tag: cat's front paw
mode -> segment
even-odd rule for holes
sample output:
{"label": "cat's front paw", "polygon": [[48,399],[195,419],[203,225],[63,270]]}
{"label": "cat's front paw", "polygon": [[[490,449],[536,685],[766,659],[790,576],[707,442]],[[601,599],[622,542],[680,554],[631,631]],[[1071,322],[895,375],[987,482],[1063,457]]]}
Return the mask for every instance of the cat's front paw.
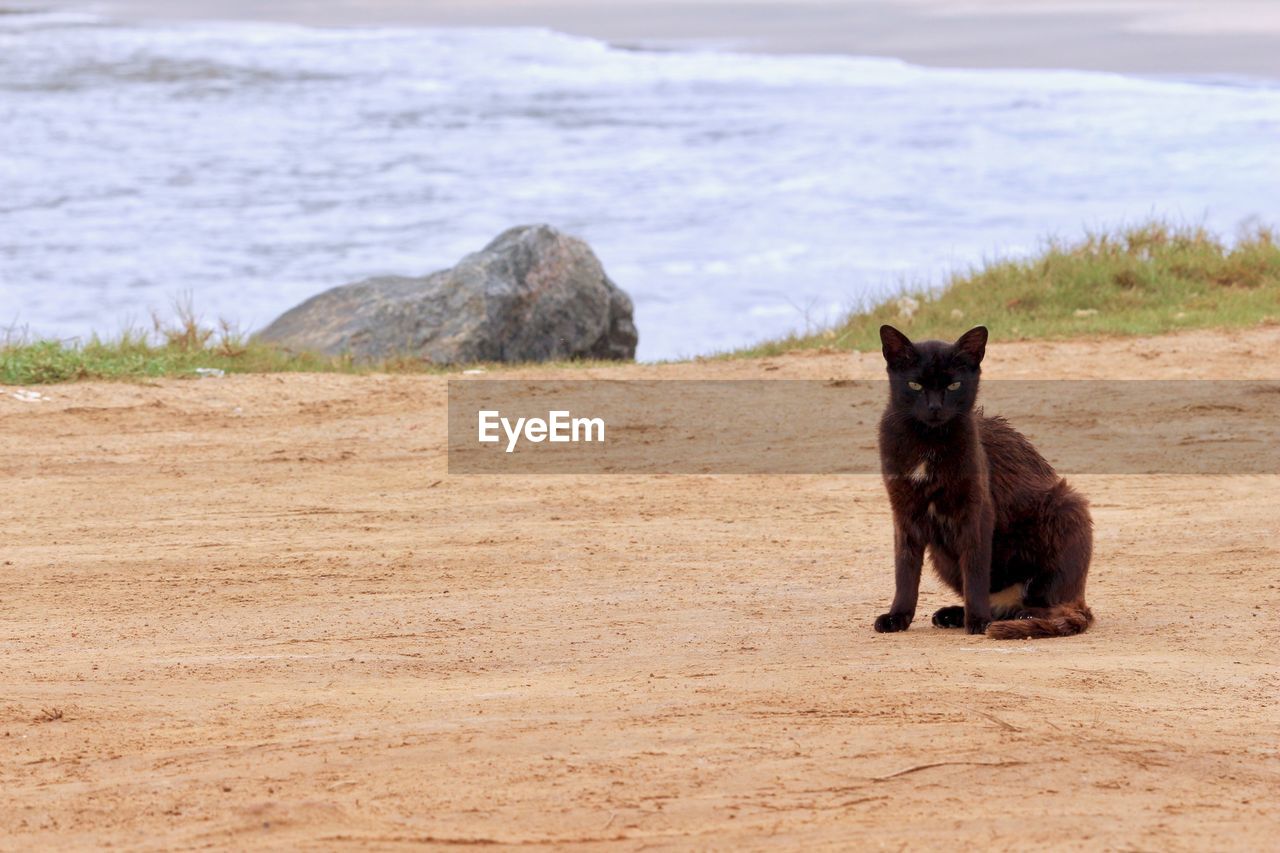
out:
{"label": "cat's front paw", "polygon": [[972,615],[966,613],[964,617],[964,626],[966,634],[984,634],[992,620],[990,616]]}
{"label": "cat's front paw", "polygon": [[879,633],[891,633],[906,630],[909,626],[912,618],[911,615],[891,612],[882,615],[877,618],[874,624],[875,631]]}
{"label": "cat's front paw", "polygon": [[932,620],[932,624],[937,627],[944,628],[959,628],[965,626],[964,612],[964,608],[958,605],[954,605],[941,608],[933,614]]}

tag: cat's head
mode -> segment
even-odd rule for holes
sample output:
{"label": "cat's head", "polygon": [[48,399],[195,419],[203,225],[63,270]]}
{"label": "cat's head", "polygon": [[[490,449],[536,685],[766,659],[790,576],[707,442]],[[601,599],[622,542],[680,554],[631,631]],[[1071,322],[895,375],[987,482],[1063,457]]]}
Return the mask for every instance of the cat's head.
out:
{"label": "cat's head", "polygon": [[954,344],[938,341],[913,342],[892,326],[885,325],[879,330],[890,383],[890,406],[929,427],[938,427],[972,410],[977,394],[981,365],[988,337],[988,330],[980,325],[963,334]]}

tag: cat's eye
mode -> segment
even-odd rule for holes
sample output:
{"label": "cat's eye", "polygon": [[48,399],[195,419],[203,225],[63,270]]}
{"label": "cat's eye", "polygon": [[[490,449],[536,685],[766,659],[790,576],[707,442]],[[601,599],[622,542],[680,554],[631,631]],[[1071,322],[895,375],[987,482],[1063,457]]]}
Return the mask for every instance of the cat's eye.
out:
{"label": "cat's eye", "polygon": [[908,386],[911,390],[916,391],[922,390],[922,386],[919,382],[909,381]]}
{"label": "cat's eye", "polygon": [[947,386],[947,390],[951,391],[955,391],[959,389],[962,384],[958,381],[952,383]]}

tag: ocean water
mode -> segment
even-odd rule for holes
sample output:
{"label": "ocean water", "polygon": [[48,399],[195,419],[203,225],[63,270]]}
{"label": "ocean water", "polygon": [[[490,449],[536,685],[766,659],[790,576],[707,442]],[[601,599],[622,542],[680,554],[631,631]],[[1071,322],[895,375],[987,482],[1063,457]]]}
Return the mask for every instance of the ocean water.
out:
{"label": "ocean water", "polygon": [[906,282],[938,282],[947,270],[1033,250],[1042,238],[1161,215],[1230,233],[1250,218],[1280,223],[1280,85],[1268,82],[1155,80],[1086,72],[925,69],[886,59],[629,50],[534,29],[321,29],[259,24],[132,26],[86,15],[0,13],[0,324],[65,339],[140,324],[187,293],[205,318],[225,317],[248,331],[326,287],[378,274],[421,274],[450,265],[512,224],[547,222],[588,239],[612,277],[635,298],[643,360],[709,353],[818,324]]}

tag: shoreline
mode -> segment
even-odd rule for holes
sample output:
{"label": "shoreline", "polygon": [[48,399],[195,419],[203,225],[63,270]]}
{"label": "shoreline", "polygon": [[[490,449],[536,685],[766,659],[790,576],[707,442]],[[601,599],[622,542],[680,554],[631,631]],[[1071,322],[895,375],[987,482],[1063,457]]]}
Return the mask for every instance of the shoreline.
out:
{"label": "shoreline", "polygon": [[[1237,330],[1278,326],[1274,298],[1279,282],[1273,273],[1280,253],[1264,225],[1231,245],[1199,231],[1153,223],[1054,247],[1035,257],[992,262],[964,276],[954,276],[939,291],[915,290],[886,298],[825,328],[761,340],[734,350],[691,357],[631,362],[641,364],[681,364],[776,357],[799,352],[873,352],[878,350],[881,323],[905,324],[915,338],[950,339],[977,321],[989,326],[1003,341],[1070,341],[1099,337],[1121,339],[1208,329]],[[271,342],[201,323],[193,309],[187,308],[166,328],[157,327],[155,337],[93,338],[92,342],[69,345],[48,339],[0,341],[0,384],[31,385],[90,379],[138,379],[211,373],[277,374],[286,372],[447,374],[478,367],[483,370],[584,368],[589,370],[627,362],[456,363],[432,364],[411,353],[384,352],[361,360],[306,351],[304,343]],[[1051,267],[1067,287],[1045,292],[1038,270]],[[1136,299],[1131,287],[1134,281],[1150,282]],[[1085,294],[1069,283],[1094,282]],[[1204,303],[1203,289],[1220,291]]]}
{"label": "shoreline", "polygon": [[544,27],[568,34],[598,39],[622,48],[663,49],[715,49],[778,54],[825,54],[893,58],[928,67],[1080,70],[1163,76],[1217,76],[1280,79],[1280,11],[1256,0],[1232,0],[1208,12],[1187,0],[1132,0],[1117,7],[1088,0],[1045,0],[1027,5],[990,0],[972,0],[959,8],[939,0],[822,0],[795,5],[778,0],[748,0],[733,4],[718,0],[624,0],[606,5],[585,0],[485,0],[420,4],[404,0],[381,0],[365,4],[335,0],[320,5],[284,0],[266,9],[246,0],[184,2],[179,10],[161,0],[109,0],[97,3],[54,2],[49,10],[84,11],[132,22],[164,22],[209,20],[278,22],[320,27],[391,26],[454,27]]}

